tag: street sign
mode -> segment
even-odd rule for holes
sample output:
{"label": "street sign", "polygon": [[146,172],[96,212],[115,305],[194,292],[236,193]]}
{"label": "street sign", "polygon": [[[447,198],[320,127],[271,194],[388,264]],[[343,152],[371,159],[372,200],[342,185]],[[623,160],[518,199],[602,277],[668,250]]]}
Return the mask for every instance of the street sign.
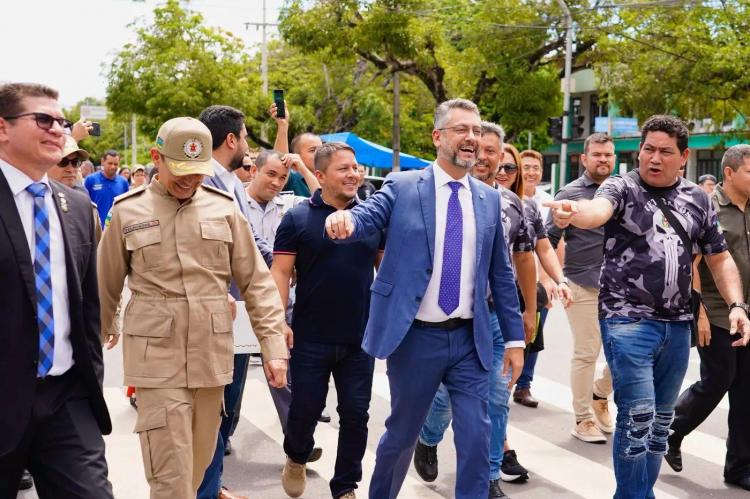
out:
{"label": "street sign", "polygon": [[103,106],[83,105],[80,108],[80,116],[89,120],[102,120],[107,118],[108,111],[107,107]]}

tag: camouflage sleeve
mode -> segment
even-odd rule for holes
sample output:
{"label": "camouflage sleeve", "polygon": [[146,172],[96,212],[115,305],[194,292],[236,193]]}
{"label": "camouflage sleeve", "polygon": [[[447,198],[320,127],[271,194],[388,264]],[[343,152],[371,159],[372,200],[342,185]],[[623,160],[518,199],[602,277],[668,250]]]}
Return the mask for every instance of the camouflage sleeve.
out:
{"label": "camouflage sleeve", "polygon": [[595,199],[601,197],[607,199],[612,203],[614,208],[613,217],[617,217],[623,209],[625,205],[628,188],[628,185],[624,177],[619,176],[615,176],[603,183],[597,190],[594,196]]}

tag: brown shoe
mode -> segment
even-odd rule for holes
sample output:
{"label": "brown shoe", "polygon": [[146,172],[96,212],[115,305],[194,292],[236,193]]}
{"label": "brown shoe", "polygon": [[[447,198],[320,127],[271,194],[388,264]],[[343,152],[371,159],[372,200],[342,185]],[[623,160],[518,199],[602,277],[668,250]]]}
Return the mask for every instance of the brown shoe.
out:
{"label": "brown shoe", "polygon": [[234,493],[230,491],[225,487],[222,486],[220,492],[218,496],[218,499],[248,499],[248,497],[246,496],[242,496]]}
{"label": "brown shoe", "polygon": [[529,388],[523,388],[521,389],[517,389],[514,391],[513,398],[514,402],[518,403],[522,405],[530,408],[534,408],[538,407],[539,401],[532,397]]}
{"label": "brown shoe", "polygon": [[608,400],[604,399],[600,400],[592,400],[592,406],[594,418],[593,419],[596,425],[602,432],[610,434],[614,432],[614,426],[609,409]]}
{"label": "brown shoe", "polygon": [[287,457],[285,465],[282,474],[282,485],[286,494],[290,497],[295,498],[300,497],[304,493],[306,482],[306,464],[299,464]]}

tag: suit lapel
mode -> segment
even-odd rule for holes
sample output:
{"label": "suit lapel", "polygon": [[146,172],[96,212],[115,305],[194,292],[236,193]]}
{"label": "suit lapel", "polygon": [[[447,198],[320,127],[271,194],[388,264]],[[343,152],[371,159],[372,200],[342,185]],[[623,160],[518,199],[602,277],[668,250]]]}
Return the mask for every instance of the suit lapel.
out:
{"label": "suit lapel", "polygon": [[422,174],[417,183],[417,189],[419,194],[422,214],[427,237],[430,256],[430,261],[434,261],[435,232],[436,228],[436,198],[435,183],[432,166],[424,169]]}
{"label": "suit lapel", "polygon": [[35,279],[33,269],[33,264],[25,232],[14,198],[13,194],[2,172],[0,172],[0,218],[5,227],[18,264],[19,271],[24,282],[26,290],[32,303],[36,303]]}
{"label": "suit lapel", "polygon": [[[79,299],[78,291],[80,287],[78,271],[73,255],[73,247],[71,244],[71,234],[75,233],[71,224],[75,223],[75,218],[71,212],[70,201],[65,197],[65,193],[61,191],[54,181],[50,180],[50,184],[55,208],[60,221],[63,240],[68,288],[68,294],[70,298],[75,297]],[[80,251],[80,247],[75,249]],[[85,241],[77,241],[81,243]],[[71,306],[75,304],[71,303]]]}
{"label": "suit lapel", "polygon": [[486,202],[486,196],[481,190],[478,182],[473,177],[469,176],[468,178],[472,193],[472,202],[474,210],[476,234],[476,261],[479,262],[482,254],[482,249],[485,231],[484,229],[487,225]]}

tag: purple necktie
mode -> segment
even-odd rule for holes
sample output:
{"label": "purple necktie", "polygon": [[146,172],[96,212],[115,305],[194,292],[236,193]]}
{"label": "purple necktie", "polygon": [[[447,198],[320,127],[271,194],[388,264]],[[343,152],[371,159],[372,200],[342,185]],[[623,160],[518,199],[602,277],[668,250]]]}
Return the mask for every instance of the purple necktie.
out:
{"label": "purple necktie", "polygon": [[461,268],[463,225],[462,209],[459,201],[458,192],[462,185],[460,182],[449,182],[448,186],[453,190],[448,201],[444,240],[442,270],[438,300],[438,304],[445,314],[449,315],[458,307],[460,291]]}

